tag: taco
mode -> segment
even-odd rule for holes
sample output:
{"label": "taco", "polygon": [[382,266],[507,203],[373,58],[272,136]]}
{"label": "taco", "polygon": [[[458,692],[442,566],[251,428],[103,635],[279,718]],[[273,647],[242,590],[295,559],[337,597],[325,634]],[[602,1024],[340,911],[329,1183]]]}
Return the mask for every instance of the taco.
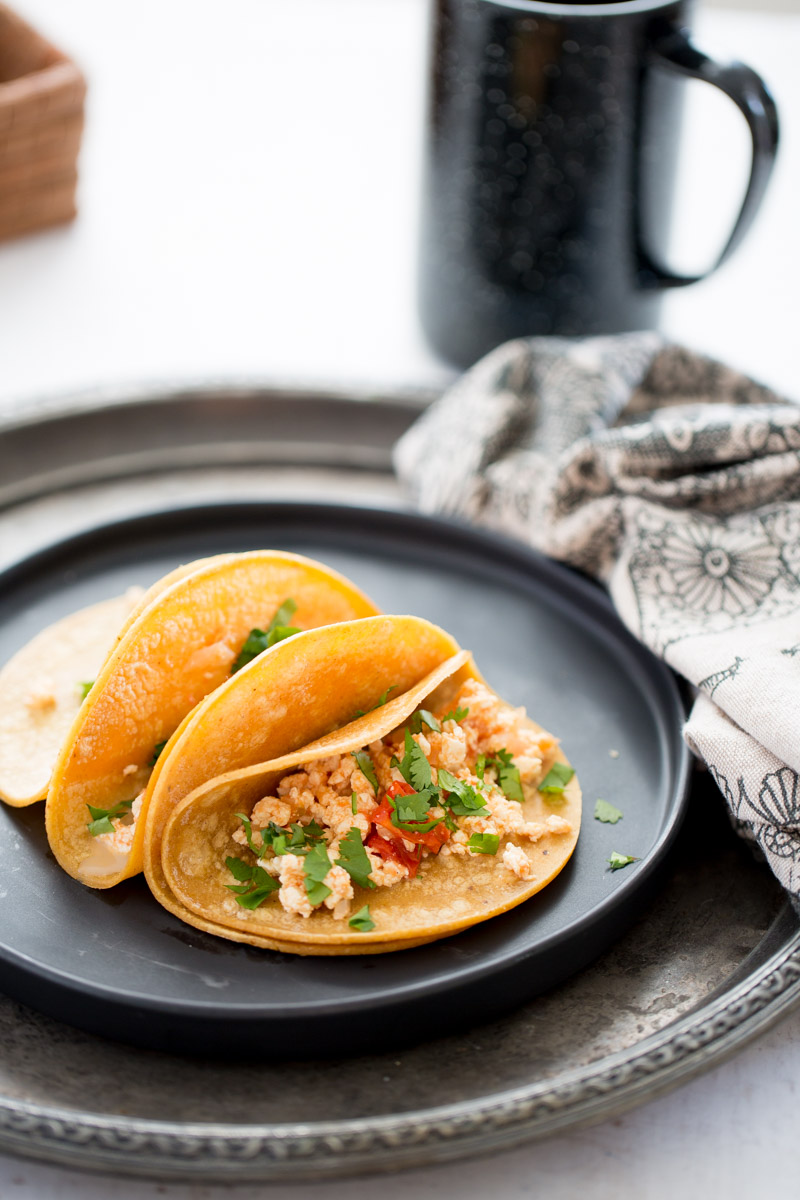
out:
{"label": "taco", "polygon": [[376,613],[376,608],[368,598],[340,574],[309,559],[278,551],[254,551],[205,559],[178,569],[151,588],[136,608],[71,726],[54,768],[46,805],[46,824],[49,841],[58,862],[69,874],[91,887],[108,888],[141,870],[144,823],[154,765],[173,733],[194,707],[270,644],[289,638],[301,630]]}
{"label": "taco", "polygon": [[376,616],[307,632],[273,647],[212,694],[185,721],[154,768],[145,832],[144,867],[149,886],[160,903],[174,911],[179,910],[162,869],[162,840],[165,826],[175,806],[198,786],[225,773],[266,763],[324,737],[326,746],[340,744],[339,730],[356,722],[357,728],[371,729],[375,711],[386,712],[395,724],[412,713],[417,690],[429,679],[431,687],[465,662],[468,657],[448,634],[421,618]]}
{"label": "taco", "polygon": [[141,602],[142,589],[131,589],[125,596],[109,599],[80,610],[48,626],[14,655],[0,671],[0,799],[15,807],[26,806],[45,798],[52,771],[62,745],[94,680],[126,620]]}
{"label": "taco", "polygon": [[[577,842],[582,801],[577,779],[554,738],[494,693],[448,635],[416,618],[384,617],[300,636],[293,645],[298,665],[306,641],[311,651],[295,679],[278,672],[277,651],[270,651],[250,673],[210,699],[204,720],[195,713],[165,765],[155,794],[170,795],[160,815],[162,830],[146,857],[147,878],[159,900],[188,923],[224,938],[291,953],[316,955],[375,953],[410,947],[451,934],[521,904],[550,882],[566,864]],[[278,716],[264,745],[284,752],[266,761],[212,777],[217,765],[234,767],[237,755],[221,752],[242,721],[246,738],[254,735],[250,716],[262,684],[273,674],[285,682],[275,710],[296,716],[298,727]],[[438,633],[448,656],[414,684],[395,698],[343,725],[341,716],[364,708],[406,668],[427,636],[431,647]],[[329,722],[338,728],[294,751],[288,740],[324,727],[325,713],[309,713],[316,696],[331,704]],[[219,748],[206,758],[207,739],[221,716],[227,731],[218,730]],[[265,713],[253,717],[258,733],[251,745],[264,735]],[[154,888],[153,867],[157,851],[161,861]],[[373,691],[365,697],[364,682],[370,676]]]}

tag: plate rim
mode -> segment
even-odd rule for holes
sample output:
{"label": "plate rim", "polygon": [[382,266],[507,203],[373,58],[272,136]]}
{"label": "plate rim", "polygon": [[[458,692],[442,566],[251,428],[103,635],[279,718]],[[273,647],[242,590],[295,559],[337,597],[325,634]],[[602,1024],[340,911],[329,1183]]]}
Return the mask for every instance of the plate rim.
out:
{"label": "plate rim", "polygon": [[[726,983],[689,1013],[649,1037],[586,1066],[570,1068],[539,1086],[530,1083],[499,1123],[500,1133],[482,1136],[497,1096],[491,1093],[470,1102],[476,1118],[459,1127],[439,1121],[435,1141],[415,1123],[414,1114],[393,1114],[397,1129],[373,1138],[368,1122],[356,1129],[358,1160],[350,1140],[330,1139],[309,1125],[295,1128],[300,1148],[287,1144],[284,1130],[259,1125],[257,1139],[244,1144],[237,1128],[173,1122],[148,1121],[123,1115],[105,1116],[0,1094],[0,1149],[7,1153],[79,1169],[172,1180],[265,1181],[265,1166],[276,1180],[336,1178],[463,1158],[526,1142],[613,1116],[681,1084],[741,1049],[800,1003],[800,925],[787,903],[750,954],[777,943],[778,949],[754,967],[747,956],[735,970],[738,984]],[[0,411],[0,445],[8,428],[19,431],[21,414],[32,444],[52,417],[70,424],[70,411],[80,419],[118,405],[124,411],[170,410],[178,404],[190,413],[213,392],[224,393],[243,405],[258,404],[259,411],[287,397],[330,396],[351,405],[355,420],[364,410],[360,387],[325,387],[295,379],[289,382],[230,376],[112,385],[22,399],[15,409]],[[411,422],[436,392],[409,398],[409,393],[380,384],[368,391]],[[33,499],[61,494],[72,485],[59,476],[61,445],[33,492],[10,499],[10,510]],[[92,469],[80,482],[94,483],[112,476]],[[142,477],[140,462],[125,467],[126,477]]]}

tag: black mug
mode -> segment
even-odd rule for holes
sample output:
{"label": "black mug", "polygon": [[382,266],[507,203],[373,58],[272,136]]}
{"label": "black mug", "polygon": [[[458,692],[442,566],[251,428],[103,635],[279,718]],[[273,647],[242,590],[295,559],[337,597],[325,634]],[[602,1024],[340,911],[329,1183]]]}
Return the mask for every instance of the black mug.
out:
{"label": "black mug", "polygon": [[746,193],[735,225],[712,271],[730,256],[756,215],[774,164],[779,130],[774,102],[761,78],[744,64],[719,65],[694,48],[687,30],[690,0],[619,0],[609,3],[550,3],[538,0],[436,0],[431,101],[422,204],[420,300],[422,323],[432,346],[450,361],[465,367],[507,338],[540,334],[589,335],[656,327],[663,289],[693,283],[704,276],[673,274],[660,259],[656,246],[669,221],[681,113],[679,76],[700,79],[721,88],[745,115],[752,138],[752,166]]}

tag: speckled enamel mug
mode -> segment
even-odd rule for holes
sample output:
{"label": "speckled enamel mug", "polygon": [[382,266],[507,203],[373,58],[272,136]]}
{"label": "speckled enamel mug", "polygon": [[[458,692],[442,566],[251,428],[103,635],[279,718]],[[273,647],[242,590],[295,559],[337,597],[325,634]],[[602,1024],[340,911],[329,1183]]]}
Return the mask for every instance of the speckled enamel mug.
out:
{"label": "speckled enamel mug", "polygon": [[675,275],[664,264],[681,121],[682,77],[709,82],[729,96],[745,116],[754,147],[749,182],[735,225],[712,271],[733,252],[754,218],[771,174],[779,138],[775,105],[761,77],[740,62],[721,66],[694,48],[689,35],[690,0],[619,0],[609,3],[548,3],[543,0],[435,0],[431,98],[422,211],[420,298],[422,324],[435,350],[464,367],[507,338],[540,334],[587,335],[656,327],[664,289],[696,282],[702,275]]}

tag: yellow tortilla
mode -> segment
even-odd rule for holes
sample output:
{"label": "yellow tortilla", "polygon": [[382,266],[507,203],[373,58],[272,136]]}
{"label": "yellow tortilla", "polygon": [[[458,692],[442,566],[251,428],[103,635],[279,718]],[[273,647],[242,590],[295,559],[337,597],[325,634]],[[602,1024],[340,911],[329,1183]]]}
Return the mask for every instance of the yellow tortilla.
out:
{"label": "yellow tortilla", "polygon": [[140,603],[141,589],[133,589],[124,596],[109,599],[76,612],[47,627],[18,652],[0,671],[0,799],[15,807],[26,806],[45,798],[52,771],[65,738],[82,704],[81,685],[95,680],[127,617]]}
{"label": "yellow tortilla", "polygon": [[[543,822],[554,813],[570,822],[571,832],[544,834],[537,842],[517,841],[534,868],[532,878],[522,881],[498,860],[508,838],[503,838],[497,855],[429,856],[415,879],[372,890],[355,887],[352,914],[368,903],[375,930],[361,933],[321,908],[307,918],[285,911],[274,896],[252,912],[236,907],[226,886],[234,881],[224,861],[229,854],[253,864],[252,855],[231,840],[240,823],[237,813],[248,813],[262,796],[273,794],[280,777],[316,759],[356,751],[396,729],[422,704],[432,711],[449,707],[465,678],[480,677],[462,650],[401,697],[296,752],[209,779],[170,808],[160,843],[161,869],[154,892],[163,905],[193,926],[225,938],[274,950],[307,955],[382,953],[433,941],[500,914],[530,898],[556,876],[571,856],[580,829],[581,795],[577,778],[573,775],[557,805],[530,786],[525,788],[524,814],[528,821]],[[204,773],[192,755],[202,747],[202,729],[172,754],[172,775],[185,779]],[[235,697],[233,686],[227,699],[230,706],[238,698],[240,717],[247,719],[245,696]],[[567,761],[555,743],[546,766]],[[325,664],[321,658],[322,676],[314,685],[328,695]],[[293,710],[296,698],[288,682],[284,695]],[[529,720],[528,726],[540,735],[546,733]],[[361,665],[354,665],[355,680],[361,679]],[[395,651],[401,635],[399,629],[393,641]],[[387,617],[385,623],[408,619]]]}
{"label": "yellow tortilla", "polygon": [[420,618],[378,616],[304,633],[267,651],[200,705],[171,740],[153,772],[145,832],[144,867],[148,883],[159,902],[172,911],[178,911],[162,865],[162,838],[167,821],[177,804],[202,784],[225,773],[288,755],[329,734],[328,751],[339,744],[341,727],[350,725],[356,711],[368,714],[353,724],[367,733],[375,726],[373,710],[390,687],[399,695],[379,709],[394,726],[415,710],[418,686],[429,677],[428,690],[464,663],[466,657],[449,634]]}
{"label": "yellow tortilla", "polygon": [[[291,622],[302,630],[375,614],[376,608],[362,592],[336,572],[307,558],[278,551],[254,551],[235,555],[224,555],[179,568],[147,593],[106,662],[66,738],[54,770],[46,807],[46,824],[49,841],[58,862],[69,874],[92,887],[107,888],[142,870],[142,847],[152,762],[156,746],[169,738],[195,706],[230,677],[231,667],[251,629],[266,627],[287,597],[298,605]],[[144,793],[144,806],[130,846],[120,853],[110,849],[105,839],[90,836],[88,805],[107,811]]]}

